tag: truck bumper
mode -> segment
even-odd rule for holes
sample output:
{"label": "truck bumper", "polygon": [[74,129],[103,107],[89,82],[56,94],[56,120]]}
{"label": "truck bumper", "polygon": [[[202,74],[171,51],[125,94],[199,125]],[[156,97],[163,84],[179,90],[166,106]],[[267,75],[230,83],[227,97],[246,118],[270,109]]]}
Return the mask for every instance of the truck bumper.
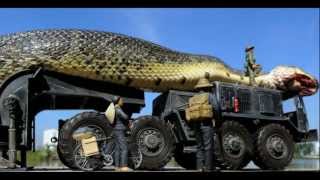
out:
{"label": "truck bumper", "polygon": [[318,133],[317,129],[312,129],[308,131],[305,136],[304,141],[307,142],[318,141]]}

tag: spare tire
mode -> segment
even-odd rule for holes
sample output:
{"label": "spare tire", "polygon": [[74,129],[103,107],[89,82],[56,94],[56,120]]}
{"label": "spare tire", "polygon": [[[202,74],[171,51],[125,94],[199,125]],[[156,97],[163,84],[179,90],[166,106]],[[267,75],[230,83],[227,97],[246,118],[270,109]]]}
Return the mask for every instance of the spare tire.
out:
{"label": "spare tire", "polygon": [[143,156],[141,166],[140,164],[140,169],[155,170],[159,169],[165,166],[171,159],[173,155],[173,152],[175,148],[174,143],[174,136],[172,132],[165,122],[160,120],[154,116],[141,116],[136,119],[133,124],[132,131],[132,137],[136,142]]}
{"label": "spare tire", "polygon": [[[102,131],[101,133],[104,133],[105,136],[109,136],[112,132],[112,128],[109,123],[105,118],[104,115],[98,112],[85,112],[78,114],[66,121],[64,125],[61,128],[59,133],[58,150],[58,154],[60,159],[63,164],[72,169],[76,169],[78,166],[75,165],[74,152],[75,149],[77,144],[76,143],[72,136],[75,131],[79,128],[84,127],[90,127],[88,126],[96,127]],[[94,165],[98,167],[95,168],[99,168],[99,165]]]}
{"label": "spare tire", "polygon": [[61,152],[59,147],[57,147],[57,153],[58,157],[60,160],[62,164],[71,169],[79,169],[72,163],[74,162],[68,162],[64,157]]}

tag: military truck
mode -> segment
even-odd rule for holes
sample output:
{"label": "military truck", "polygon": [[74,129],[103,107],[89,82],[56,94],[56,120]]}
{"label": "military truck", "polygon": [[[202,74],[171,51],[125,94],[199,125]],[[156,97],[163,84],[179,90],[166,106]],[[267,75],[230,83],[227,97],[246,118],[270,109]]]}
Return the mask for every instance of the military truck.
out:
{"label": "military truck", "polygon": [[[0,87],[0,160],[1,164],[11,168],[28,168],[26,155],[27,151],[35,149],[35,115],[42,110],[71,109],[90,109],[90,112],[84,112],[68,119],[59,121],[58,154],[63,164],[73,169],[78,169],[75,151],[78,147],[71,135],[78,130],[85,128],[90,128],[100,136],[107,137],[112,133],[112,128],[105,119],[103,113],[110,103],[113,96],[118,95],[124,98],[124,110],[130,115],[137,113],[145,106],[143,91],[118,85],[70,76],[40,69],[21,71],[8,78]],[[290,97],[280,91],[220,82],[215,82],[211,92],[215,96],[214,113],[214,119],[216,131],[214,152],[216,165],[223,169],[241,169],[252,159],[261,169],[282,169],[290,163],[293,155],[293,145],[297,142],[317,140],[317,130],[308,130],[308,122],[302,97],[294,96],[296,111],[283,113],[282,102]],[[141,169],[161,169],[174,157],[179,164],[188,169],[195,168],[195,140],[192,125],[185,120],[185,110],[189,98],[197,92],[172,91],[172,90],[158,96],[153,102],[153,110],[152,115],[142,116],[133,120],[132,127],[128,134],[130,141],[137,145],[142,155],[137,166]],[[108,154],[102,159],[95,159],[92,166],[96,169],[103,167],[101,161],[105,164],[112,165],[112,156]],[[20,152],[20,161],[17,160],[17,152]]]}
{"label": "military truck", "polygon": [[[293,97],[281,91],[251,86],[247,86],[217,81],[213,83],[212,91],[211,92],[214,98],[214,104],[212,104],[214,111],[214,118],[212,119],[215,125],[216,133],[214,137],[214,158],[215,165],[221,169],[243,169],[251,160],[262,169],[272,169],[277,170],[284,169],[291,161],[293,157],[295,143],[310,141],[314,141],[318,139],[317,129],[309,130],[307,116],[302,97],[297,95]],[[185,117],[185,111],[188,105],[188,100],[198,92],[189,92],[172,90],[161,94],[153,101],[153,108],[152,115],[142,116],[135,119],[132,126],[131,133],[131,137],[135,142],[139,148],[143,156],[142,161],[139,165],[139,169],[159,169],[165,166],[170,159],[174,157],[177,163],[187,169],[196,169],[196,143],[192,123],[188,122]],[[87,125],[91,123],[99,125],[94,117],[86,116],[80,114],[66,121],[60,130],[61,134],[73,131],[82,121],[86,121]],[[291,112],[284,112],[283,102],[290,99],[295,101],[291,105],[295,107],[295,110]],[[70,140],[61,139],[59,143],[64,144],[68,144],[71,149]],[[65,153],[61,158],[66,159],[70,156]]]}
{"label": "military truck", "polygon": [[[277,90],[220,82],[214,82],[211,92],[214,98],[214,104],[212,105],[214,110],[214,121],[216,133],[214,139],[214,150],[216,166],[222,169],[242,169],[252,160],[256,165],[262,169],[284,169],[291,161],[293,156],[295,143],[307,141],[314,141],[318,139],[317,129],[309,130],[306,111],[303,100],[301,96],[290,97],[290,95]],[[175,144],[176,142],[174,156],[176,161],[182,166],[188,169],[196,168],[196,159],[195,154],[196,150],[194,132],[192,129],[192,123],[187,122],[185,116],[185,111],[187,107],[189,98],[196,94],[196,92],[173,91],[173,90],[162,94],[153,101],[153,110],[152,114],[154,118],[167,123],[172,128]],[[283,102],[292,98],[294,102],[295,111],[289,112],[284,112]]]}

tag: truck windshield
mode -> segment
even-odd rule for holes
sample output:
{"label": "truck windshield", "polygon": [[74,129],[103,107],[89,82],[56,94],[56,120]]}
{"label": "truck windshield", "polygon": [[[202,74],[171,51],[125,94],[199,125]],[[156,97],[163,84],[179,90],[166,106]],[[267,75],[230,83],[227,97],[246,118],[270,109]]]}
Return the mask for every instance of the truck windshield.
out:
{"label": "truck windshield", "polygon": [[294,98],[289,98],[291,99],[288,99],[282,102],[283,104],[283,113],[291,112],[296,111],[296,107],[295,105]]}

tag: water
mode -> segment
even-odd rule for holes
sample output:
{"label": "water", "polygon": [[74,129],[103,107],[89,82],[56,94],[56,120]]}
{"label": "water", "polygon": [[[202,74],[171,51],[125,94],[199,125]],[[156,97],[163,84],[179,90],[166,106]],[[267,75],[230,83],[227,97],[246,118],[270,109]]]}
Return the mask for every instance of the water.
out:
{"label": "water", "polygon": [[[313,158],[315,159],[293,159],[292,161],[286,169],[287,170],[320,170],[320,159],[319,159]],[[247,169],[257,169],[258,167],[253,164],[255,163],[251,162],[244,168]]]}

